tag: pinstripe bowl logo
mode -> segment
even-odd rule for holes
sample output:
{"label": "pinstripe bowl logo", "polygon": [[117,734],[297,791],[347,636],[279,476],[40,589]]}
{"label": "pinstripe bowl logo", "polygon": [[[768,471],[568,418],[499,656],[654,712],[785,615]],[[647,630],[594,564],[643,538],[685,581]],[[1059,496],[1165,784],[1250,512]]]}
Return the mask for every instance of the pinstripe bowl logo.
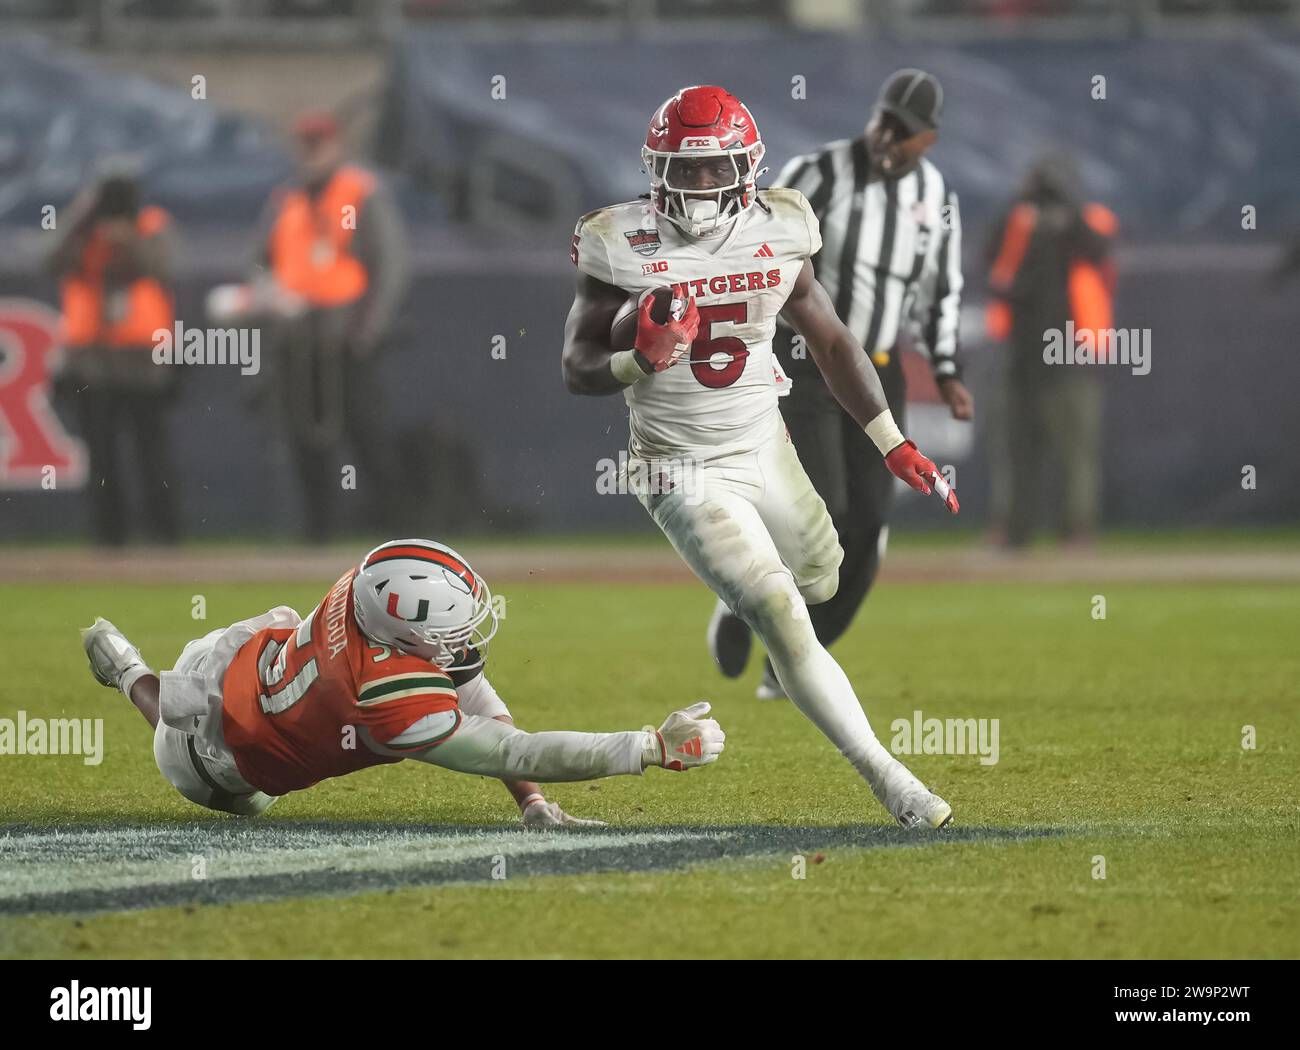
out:
{"label": "pinstripe bowl logo", "polygon": [[624,233],[632,250],[642,256],[648,257],[653,255],[661,248],[661,239],[656,229],[639,229],[632,231],[628,231]]}

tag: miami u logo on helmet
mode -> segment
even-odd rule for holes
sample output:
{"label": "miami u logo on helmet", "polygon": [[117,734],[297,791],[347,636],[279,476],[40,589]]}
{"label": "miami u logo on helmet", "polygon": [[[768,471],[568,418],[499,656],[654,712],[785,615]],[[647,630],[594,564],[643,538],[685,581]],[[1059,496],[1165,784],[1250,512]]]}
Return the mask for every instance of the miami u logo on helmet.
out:
{"label": "miami u logo on helmet", "polygon": [[410,622],[422,622],[427,619],[429,608],[429,599],[421,598],[418,603],[416,615],[412,617],[403,617],[399,611],[400,596],[395,592],[390,592],[388,596],[386,610],[390,616]]}

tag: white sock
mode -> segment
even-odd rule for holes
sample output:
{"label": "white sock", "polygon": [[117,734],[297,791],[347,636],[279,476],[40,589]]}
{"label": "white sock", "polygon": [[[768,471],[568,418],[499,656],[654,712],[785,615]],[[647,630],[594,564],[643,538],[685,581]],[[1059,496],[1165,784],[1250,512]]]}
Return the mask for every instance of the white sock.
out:
{"label": "white sock", "polygon": [[903,779],[916,779],[879,741],[844,671],[817,639],[805,605],[791,585],[769,594],[757,604],[752,625],[764,644],[782,686],[794,704],[839,749],[882,801],[886,794],[893,794]]}

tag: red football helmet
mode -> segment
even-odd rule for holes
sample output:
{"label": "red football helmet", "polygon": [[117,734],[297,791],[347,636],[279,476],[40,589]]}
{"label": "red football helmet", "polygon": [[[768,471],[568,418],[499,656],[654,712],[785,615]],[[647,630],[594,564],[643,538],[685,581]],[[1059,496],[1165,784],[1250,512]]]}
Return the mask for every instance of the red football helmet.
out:
{"label": "red football helmet", "polygon": [[651,198],[657,212],[694,237],[720,231],[755,202],[755,181],[766,169],[758,169],[765,151],[753,117],[743,103],[720,86],[694,86],[681,89],[658,108],[650,122],[642,157],[651,178]]}

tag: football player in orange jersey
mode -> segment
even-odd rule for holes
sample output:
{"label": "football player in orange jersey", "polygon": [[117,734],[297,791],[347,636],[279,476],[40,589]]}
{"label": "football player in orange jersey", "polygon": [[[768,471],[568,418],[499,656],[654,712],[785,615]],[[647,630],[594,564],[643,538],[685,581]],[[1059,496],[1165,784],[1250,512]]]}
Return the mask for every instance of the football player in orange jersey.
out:
{"label": "football player in orange jersey", "polygon": [[414,539],[385,542],[341,577],[306,619],[283,605],[188,643],[174,668],[157,675],[115,625],[101,618],[81,633],[92,671],[101,684],[122,690],[155,729],[154,754],[161,773],[187,799],[211,809],[243,815],[260,814],[281,795],[370,766],[413,758],[457,771],[501,778],[518,802],[526,827],[601,823],[573,818],[545,799],[536,781],[571,781],[642,772],[648,765],[680,770],[716,761],[726,737],[703,701],[671,714],[660,728],[618,733],[523,732],[483,673],[486,648],[499,626],[488,586],[454,550],[430,541]]}

